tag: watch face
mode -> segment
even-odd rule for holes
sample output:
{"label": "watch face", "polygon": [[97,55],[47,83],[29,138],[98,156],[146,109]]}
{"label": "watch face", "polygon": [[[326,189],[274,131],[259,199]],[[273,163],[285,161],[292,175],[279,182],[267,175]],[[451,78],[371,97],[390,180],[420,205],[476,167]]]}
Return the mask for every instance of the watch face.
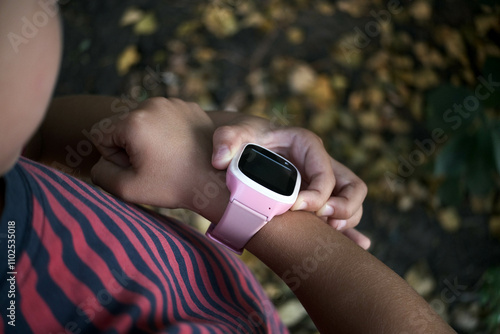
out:
{"label": "watch face", "polygon": [[238,163],[238,168],[248,177],[259,184],[279,194],[286,196],[292,195],[297,181],[297,170],[292,164],[280,156],[266,149],[255,145],[249,144],[245,148],[241,155],[240,159]]}

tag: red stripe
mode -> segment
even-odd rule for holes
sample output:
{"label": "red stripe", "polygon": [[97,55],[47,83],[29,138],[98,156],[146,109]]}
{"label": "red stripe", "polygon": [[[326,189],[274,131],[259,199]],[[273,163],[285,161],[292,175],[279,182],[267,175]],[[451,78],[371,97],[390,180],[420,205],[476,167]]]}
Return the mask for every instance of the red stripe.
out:
{"label": "red stripe", "polygon": [[[236,310],[240,307],[251,312],[255,312],[255,308],[247,303],[238,289],[228,289],[228,287],[233,287],[245,280],[244,287],[245,292],[250,292],[246,283],[246,277],[236,270],[237,275],[244,277],[234,277],[231,275],[224,275],[223,272],[229,272],[230,268],[227,264],[228,261],[234,261],[238,266],[242,266],[248,272],[248,276],[252,277],[246,266],[240,261],[234,257],[229,256],[217,250],[215,246],[210,243],[201,243],[201,241],[194,231],[186,231],[189,227],[182,225],[175,225],[185,233],[185,237],[190,239],[191,243],[187,244],[183,244],[177,240],[172,240],[180,250],[188,268],[193,265],[198,267],[202,279],[207,282],[206,286],[213,284],[209,277],[208,272],[198,250],[202,247],[196,248],[196,243],[212,249],[212,255],[206,259],[212,264],[211,268],[216,268],[218,264],[224,267],[223,271],[213,270],[220,289],[225,294],[225,298],[223,299],[211,289],[206,290],[211,297],[216,301],[219,309],[224,307],[225,311],[232,316],[227,319],[237,327],[240,323],[235,318],[242,318],[242,313]],[[165,217],[153,213],[165,229],[172,230],[172,222],[166,221]],[[142,211],[131,212],[127,207],[127,214],[135,216],[140,219],[149,224],[150,222]],[[199,260],[194,263],[189,260],[189,256],[185,248],[191,248],[195,257]],[[196,281],[192,284],[197,296],[202,301],[205,299],[197,287]],[[229,292],[234,292],[239,303],[237,306],[232,300]],[[232,282],[232,284],[227,285],[223,278],[228,277]],[[157,224],[151,224],[155,233],[158,228]],[[260,285],[255,287],[255,291],[261,291]],[[189,272],[191,278],[194,279],[194,272]],[[248,296],[254,296],[253,291]],[[255,299],[257,305],[259,300]],[[176,235],[179,232],[173,231]],[[175,272],[179,276],[180,272]]]}
{"label": "red stripe", "polygon": [[[150,225],[152,231],[162,243],[167,254],[172,254],[173,252],[169,243],[165,241],[165,229],[169,226],[163,225],[163,230],[158,231],[159,226],[153,223],[141,212],[137,211],[134,213],[130,211],[128,206],[122,205],[121,209],[127,210],[129,212],[123,212],[124,215],[130,217],[134,215],[142,221],[142,223],[137,222],[137,219],[131,219],[131,223],[139,230],[139,232],[149,244],[154,244],[149,234],[144,230],[145,224]],[[223,317],[230,322],[234,322],[234,316],[241,316],[240,312],[235,312],[233,304],[226,304],[231,307],[226,309],[233,317],[221,311],[223,300],[210,289],[206,289],[212,298],[218,301],[216,307],[205,299],[194,280],[194,272],[189,272],[189,281],[196,295],[204,306]],[[176,299],[179,305],[183,299],[197,315],[203,313],[189,295],[186,287],[180,279],[180,271],[179,267],[170,262],[174,271],[182,291],[182,295],[178,295],[178,291],[174,290]],[[116,221],[121,219],[100,202],[90,196],[77,186],[74,186],[70,180],[65,178],[69,185],[78,192],[99,207]],[[185,249],[188,245],[184,244],[174,239],[173,241],[180,250],[186,266],[188,268],[195,266],[204,268],[201,260],[197,263],[192,263],[189,259],[189,255]],[[140,254],[147,254],[145,250],[133,231],[131,231],[127,224],[123,224],[122,230],[133,244],[139,248]],[[160,255],[156,247],[151,248],[162,268],[163,273],[167,274],[170,281],[175,280],[171,276]],[[155,264],[148,261],[151,264],[150,268],[161,278],[161,274]],[[219,322],[221,320],[207,314],[204,318]],[[199,319],[187,315],[183,309],[182,315],[184,319]],[[203,279],[210,283],[210,281],[205,279],[209,276],[206,271],[202,271]],[[193,249],[193,253],[200,259],[197,249]],[[65,189],[57,185],[59,191],[63,192]],[[95,190],[89,187],[90,192]],[[108,196],[103,196],[105,201]],[[71,202],[75,205],[75,200]],[[150,259],[144,258],[145,261]],[[210,284],[205,285],[210,287]]]}
{"label": "red stripe", "polygon": [[38,282],[38,276],[35,269],[32,266],[31,261],[26,252],[23,252],[19,261],[16,266],[18,274],[17,277],[17,282],[19,289],[19,293],[21,301],[20,304],[21,313],[32,330],[35,334],[42,324],[45,333],[49,333],[53,332],[58,333],[65,331],[64,326],[60,324],[43,298],[38,293],[36,286]]}
{"label": "red stripe", "polygon": [[[41,182],[40,186],[44,192],[50,205],[59,221],[68,229],[71,235],[75,251],[79,257],[89,268],[93,268],[94,272],[111,296],[117,300],[125,304],[136,305],[141,309],[142,318],[136,320],[137,327],[147,330],[147,318],[151,311],[151,306],[149,300],[140,294],[135,293],[124,288],[119,291],[119,293],[114,292],[121,284],[117,281],[104,260],[87,244],[81,227],[78,223],[65,209],[46,188]],[[98,314],[92,321],[97,328],[107,327],[110,320],[109,316],[99,310]],[[65,291],[75,291],[75,287],[70,285],[68,281],[62,280],[58,285]],[[148,280],[138,271],[129,272],[125,273],[131,278],[139,277]],[[113,240],[108,239],[108,244],[111,248],[118,246]],[[36,230],[44,234],[44,229],[47,229],[50,224],[46,224],[40,230]],[[71,296],[81,303],[86,301],[80,299],[76,295]],[[92,291],[88,296],[97,300],[97,298]],[[129,322],[125,316],[122,323],[125,324]],[[42,240],[46,237],[41,234],[40,237]],[[47,249],[51,248],[51,244],[47,244]],[[128,268],[133,268],[130,262]],[[63,262],[59,266],[65,266]],[[83,281],[78,285],[84,285]]]}
{"label": "red stripe", "polygon": [[[236,308],[240,307],[249,314],[254,314],[256,310],[254,306],[248,303],[243,296],[253,297],[255,304],[261,306],[261,311],[265,313],[262,301],[269,301],[268,297],[264,294],[260,286],[257,284],[248,268],[241,261],[218,250],[213,250],[213,256],[208,259],[214,269],[218,265],[222,265],[227,273],[230,271],[229,262],[235,265],[233,269],[238,276],[226,275],[233,283],[228,286],[224,280],[226,276],[222,272],[214,270],[218,285],[225,296],[224,300],[221,300],[219,295],[215,294],[210,288],[206,290],[212,298],[218,302],[218,307],[221,308],[226,304],[225,310],[233,316],[228,321],[238,327],[242,321],[247,323],[251,326],[251,319]],[[186,235],[192,242],[193,253],[198,260],[195,264],[199,269],[202,279],[211,284],[204,263],[194,245],[201,243],[200,239],[196,237],[194,231],[188,231]],[[124,206],[116,209],[125,209],[124,215],[130,217],[134,216],[152,227],[153,232],[157,235],[158,226],[150,222],[142,211],[134,210],[136,211],[129,210],[129,206]],[[184,259],[188,268],[192,264],[185,249],[189,245],[181,244],[178,240],[173,240],[181,251]],[[167,221],[165,224],[165,217],[153,213],[158,220],[162,222],[162,226],[168,230],[172,230],[172,223]],[[197,287],[196,281],[192,285],[196,291],[197,297],[202,301],[205,299]],[[89,188],[97,196],[107,200],[109,196],[95,192],[93,188]],[[84,196],[88,195],[80,189],[72,185],[70,180],[67,180],[70,185]],[[235,293],[238,303],[231,302],[230,292]],[[247,278],[256,283],[252,285],[255,292],[250,289]],[[240,289],[226,289],[229,287],[239,285]],[[217,247],[209,243],[203,243],[203,246],[211,245],[208,247]],[[179,228],[185,231],[188,227],[181,225]],[[190,280],[194,279],[193,272],[190,272]],[[187,292],[182,285],[184,296],[187,296]],[[180,277],[180,272],[175,267],[177,276]],[[112,199],[117,205],[121,204]],[[247,277],[242,273],[247,272]],[[162,234],[158,238],[163,239]],[[255,299],[255,293],[259,295]],[[135,222],[136,218],[131,221]]]}
{"label": "red stripe", "polygon": [[[44,224],[34,224],[33,228],[49,253],[49,258],[48,271],[51,278],[64,292],[67,298],[68,298],[85,313],[89,320],[91,320],[95,326],[101,330],[108,330],[114,328],[110,325],[110,321],[114,316],[101,306],[98,299],[90,288],[82,282],[78,280],[66,266],[63,260],[62,255],[64,250],[62,242],[53,230],[49,222]],[[116,328],[117,332],[125,332],[131,327],[133,320],[128,314],[123,314],[120,318]],[[34,212],[43,210],[37,200],[34,198],[33,208]]]}
{"label": "red stripe", "polygon": [[[206,282],[210,282],[207,271],[201,258],[195,247],[192,247],[195,258],[195,263],[192,263],[185,248],[188,246],[177,240],[173,240],[181,252],[188,270],[189,282],[192,282],[193,291],[204,306],[221,315],[237,326],[240,324],[234,317],[239,317],[240,319],[245,316],[235,309],[241,308],[248,312],[255,312],[255,308],[246,302],[243,295],[253,298],[257,305],[261,305],[260,301],[268,299],[257,284],[251,284],[254,288],[254,292],[251,292],[248,283],[253,283],[253,280],[247,281],[244,274],[246,270],[249,274],[248,268],[238,261],[219,252],[216,247],[209,243],[203,243],[203,246],[213,248],[215,257],[207,260],[213,265],[212,268],[216,268],[217,265],[222,266],[224,271],[230,272],[229,261],[236,267],[232,269],[237,273],[238,277],[231,275],[227,275],[232,284],[228,286],[239,286],[241,290],[228,290],[224,280],[225,275],[220,272],[216,271],[215,276],[219,286],[225,299],[221,300],[219,295],[215,294],[211,289],[207,289],[208,294],[213,300],[219,302],[215,309],[212,303],[206,300],[195,282],[195,272],[188,269],[191,267],[198,267],[200,272],[201,278]],[[109,237],[115,238],[113,234],[107,230],[103,225],[96,226],[96,216],[87,206],[42,172],[27,164],[26,168],[50,182],[61,194],[69,199],[89,220],[95,229],[102,232],[103,226],[106,234],[111,234],[102,236],[103,242],[110,243]],[[136,217],[143,221],[139,223],[134,219],[131,221],[139,231],[148,244],[153,244],[150,236],[144,229],[145,225],[150,227],[151,231],[161,240],[167,254],[172,252],[169,244],[165,240],[164,231],[159,230],[159,226],[149,221],[142,212],[135,210],[131,210],[127,205],[122,205],[118,208],[126,211],[122,213],[129,218]],[[98,206],[117,222],[121,219],[105,206],[98,201],[99,197],[103,197],[109,204],[114,203],[121,204],[111,197],[98,192],[84,184],[74,184],[73,179],[58,173],[58,177],[64,181],[88,200]],[[151,269],[166,284],[162,276],[157,267],[147,255],[146,251],[141,243],[137,238],[134,232],[130,230],[127,224],[123,224],[123,231],[132,243],[138,250],[142,257],[146,256],[145,261]],[[183,294],[179,296],[178,291],[174,291],[176,301],[181,308],[180,298],[184,298],[190,307],[199,313],[201,313],[196,304],[190,297],[185,286],[179,280]],[[158,259],[163,272],[168,276],[170,280],[173,280],[164,263],[156,247],[151,247],[155,257]],[[131,264],[127,256],[123,257],[113,252],[119,261],[121,266],[128,268]],[[202,243],[198,236],[193,236],[191,231],[187,235],[193,242],[194,245]],[[180,268],[176,266],[172,266],[176,276],[180,279]],[[234,305],[231,301],[230,291],[234,293],[238,302]],[[96,198],[94,198],[83,191],[80,187],[86,187],[88,191],[92,192]],[[191,319],[187,315],[184,310],[178,310],[185,320]],[[171,226],[163,221],[163,225],[167,230],[171,230]],[[223,304],[225,310],[233,316],[231,317],[221,311]],[[157,304],[162,302],[157,298],[162,296],[159,293],[155,293],[157,300]],[[161,315],[157,314],[157,324],[161,319]],[[170,307],[168,317],[173,318]],[[265,317],[268,322],[268,326],[271,319]],[[220,320],[213,318],[214,321],[220,322]],[[236,268],[243,271],[243,273],[239,272]],[[158,307],[157,312],[163,309]],[[143,312],[143,316],[149,313]],[[148,280],[149,285],[153,284]],[[52,201],[57,201],[53,197]],[[62,222],[67,222],[63,218]],[[255,296],[255,291],[259,297]],[[261,311],[266,311],[262,307]],[[123,245],[118,242],[119,246]]]}

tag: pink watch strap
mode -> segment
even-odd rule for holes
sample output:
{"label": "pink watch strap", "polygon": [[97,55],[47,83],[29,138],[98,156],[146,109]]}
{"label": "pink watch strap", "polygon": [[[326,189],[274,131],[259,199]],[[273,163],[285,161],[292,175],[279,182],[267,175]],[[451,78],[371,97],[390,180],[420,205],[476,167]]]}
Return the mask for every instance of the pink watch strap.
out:
{"label": "pink watch strap", "polygon": [[256,233],[267,223],[267,217],[248,207],[235,199],[233,201],[229,203],[221,219],[217,225],[211,224],[206,234],[209,238],[228,248],[232,251],[238,254],[241,254],[246,244],[251,238]]}

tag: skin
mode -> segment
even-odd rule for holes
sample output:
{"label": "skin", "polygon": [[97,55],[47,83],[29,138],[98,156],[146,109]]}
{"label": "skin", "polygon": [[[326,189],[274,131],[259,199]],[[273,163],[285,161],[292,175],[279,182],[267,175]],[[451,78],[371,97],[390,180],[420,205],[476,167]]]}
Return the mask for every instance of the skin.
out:
{"label": "skin", "polygon": [[275,218],[251,239],[246,248],[266,264],[287,283],[306,309],[321,333],[437,333],[455,333],[404,280],[370,254],[363,250],[342,234],[326,225],[322,220],[306,212],[289,212]]}
{"label": "skin", "polygon": [[[353,229],[359,222],[362,214],[362,203],[366,195],[366,186],[354,173],[328,155],[318,137],[309,131],[298,128],[284,128],[272,129],[268,120],[231,112],[205,112],[198,105],[175,99],[153,98],[140,104],[114,97],[83,95],[59,98],[52,101],[47,116],[26,149],[25,156],[61,169],[87,181],[92,177],[94,182],[108,191],[128,201],[170,208],[187,208],[216,223],[215,217],[224,211],[227,198],[220,191],[211,205],[201,208],[193,204],[193,195],[205,191],[197,186],[213,182],[213,175],[218,175],[218,185],[224,184],[224,175],[218,170],[225,170],[229,162],[243,143],[254,142],[270,148],[294,161],[304,178],[304,183],[307,187],[300,192],[298,201],[307,202],[306,211],[315,211],[331,226],[340,230],[365,249],[370,245],[369,239]],[[186,153],[195,152],[193,156],[183,158],[198,163],[191,169],[176,165],[181,161],[171,147]],[[330,215],[321,215],[321,209],[326,203],[335,203],[336,211]],[[160,185],[158,179],[182,181],[181,185],[171,181]],[[226,147],[230,150],[224,156],[219,154],[222,147]],[[207,179],[195,179],[191,175],[212,176]],[[68,150],[73,152],[68,162]],[[339,228],[341,220],[346,224]],[[191,183],[185,180],[197,181]]]}
{"label": "skin", "polygon": [[[19,45],[17,52],[7,38],[2,38],[0,50],[0,99],[2,103],[0,129],[0,175],[5,174],[15,163],[27,141],[32,136],[43,117],[50,99],[57,75],[61,56],[61,42],[60,23],[58,18],[53,18],[48,20],[46,25],[38,29],[37,35],[26,43]],[[30,18],[41,10],[36,1],[1,1],[0,6],[0,36],[7,36],[11,32],[22,36],[22,17]],[[3,208],[5,188],[2,181],[0,189],[0,202]]]}
{"label": "skin", "polygon": [[[195,188],[214,182],[212,173],[217,173],[235,152],[231,144],[251,138],[274,142],[303,169],[308,185],[298,205],[316,212],[322,219],[313,214],[300,211],[290,212],[275,218],[256,234],[247,245],[247,249],[260,258],[291,287],[305,307],[320,331],[346,333],[430,333],[449,333],[453,332],[405,282],[392,271],[327,223],[331,220],[346,220],[345,228],[355,226],[367,188],[359,179],[320,150],[319,142],[314,136],[291,130],[270,131],[256,121],[237,120],[222,114],[204,115],[199,107],[179,100],[151,99],[138,106],[127,118],[115,120],[114,128],[94,142],[96,149],[79,165],[82,175],[90,173],[96,183],[124,198],[143,203],[190,208],[217,222],[221,216],[229,195],[223,186],[204,208],[191,202]],[[6,39],[0,40],[0,97],[2,102],[0,132],[0,175],[5,174],[12,166],[41,121],[50,99],[60,60],[60,30],[58,18],[53,18],[26,44],[21,45],[17,54]],[[64,164],[66,146],[75,147],[86,138],[81,129],[90,130],[98,121],[113,115],[110,98],[82,99],[71,98],[54,102],[49,109],[49,114],[26,149],[29,156],[49,164],[60,161]],[[36,1],[1,1],[0,6],[0,35],[4,36],[13,31],[20,32],[23,16],[30,18],[40,9]],[[220,142],[229,148],[229,155],[219,156]],[[4,181],[0,185],[0,203],[4,202]],[[327,203],[336,207],[333,213],[325,214]],[[321,243],[324,247],[322,254],[317,248]],[[165,137],[174,138],[165,145]],[[312,270],[312,259],[317,262]],[[322,188],[320,180],[328,186]]]}

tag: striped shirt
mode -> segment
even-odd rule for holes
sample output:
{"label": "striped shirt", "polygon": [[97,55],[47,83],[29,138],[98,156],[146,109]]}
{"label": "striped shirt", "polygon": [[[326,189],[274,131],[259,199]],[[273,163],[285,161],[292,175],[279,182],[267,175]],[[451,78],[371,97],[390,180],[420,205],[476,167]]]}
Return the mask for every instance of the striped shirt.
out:
{"label": "striped shirt", "polygon": [[0,224],[0,315],[0,333],[130,333],[280,333],[287,332],[271,303],[245,264],[186,225],[122,201],[68,175],[26,159],[22,158],[4,177],[6,188],[6,201]]}

